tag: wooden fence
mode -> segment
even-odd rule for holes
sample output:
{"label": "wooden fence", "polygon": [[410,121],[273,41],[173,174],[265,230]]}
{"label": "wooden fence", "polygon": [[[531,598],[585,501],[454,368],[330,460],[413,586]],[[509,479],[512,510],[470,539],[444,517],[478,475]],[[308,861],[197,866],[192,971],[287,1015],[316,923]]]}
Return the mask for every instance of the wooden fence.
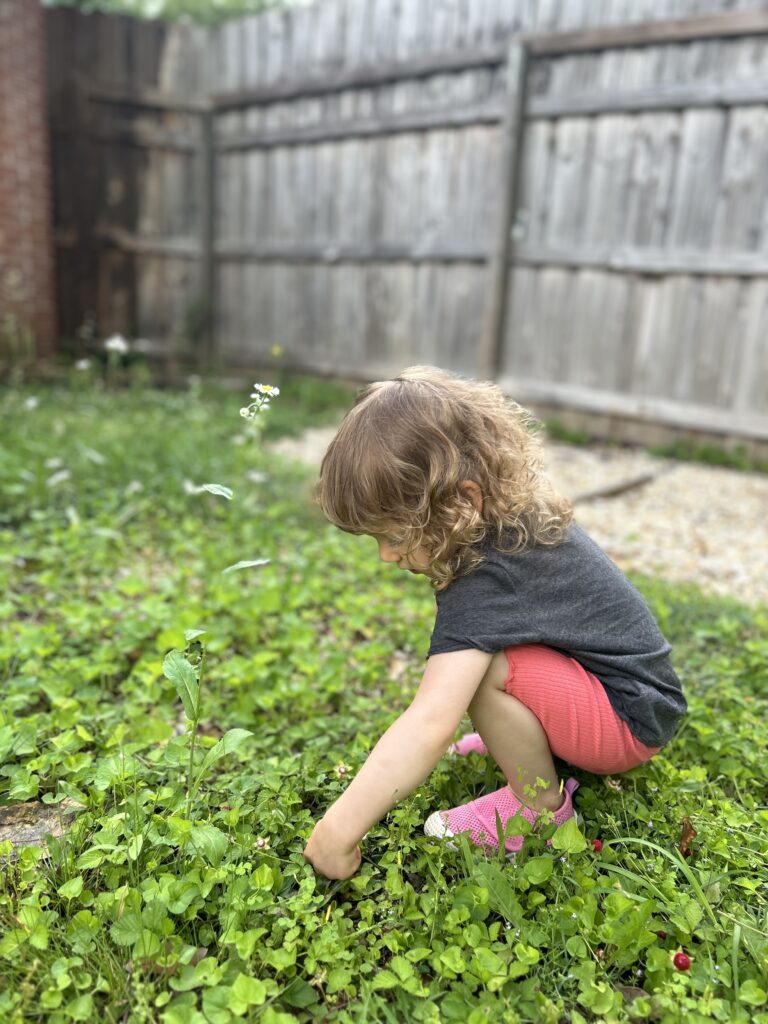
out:
{"label": "wooden fence", "polygon": [[65,7],[46,10],[50,111],[58,278],[59,320],[64,338],[76,339],[80,354],[95,334],[100,338],[117,331],[147,339],[156,347],[200,344],[210,285],[203,272],[201,254],[211,248],[203,226],[212,220],[200,215],[206,204],[202,154],[211,149],[203,135],[208,88],[208,34],[200,29],[98,14],[85,15]]}
{"label": "wooden fence", "polygon": [[[441,0],[319,0],[314,5],[233,22],[210,34],[100,19],[122,31],[155,33],[146,52],[142,41],[116,65],[113,54],[80,79],[81,129],[100,150],[101,194],[92,181],[81,207],[97,211],[83,228],[97,236],[98,325],[198,346],[234,367],[263,363],[277,344],[293,366],[362,377],[388,374],[411,362],[433,362],[472,374],[495,375],[521,400],[768,439],[768,13],[751,4],[681,0],[544,3]],[[142,52],[143,73],[124,58]],[[73,236],[60,221],[62,246]]]}

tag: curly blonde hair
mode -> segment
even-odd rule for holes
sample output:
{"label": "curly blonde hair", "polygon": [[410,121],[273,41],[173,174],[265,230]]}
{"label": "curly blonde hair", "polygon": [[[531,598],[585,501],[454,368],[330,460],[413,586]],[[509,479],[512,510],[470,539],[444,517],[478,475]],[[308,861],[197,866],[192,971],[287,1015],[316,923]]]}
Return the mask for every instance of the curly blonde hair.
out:
{"label": "curly blonde hair", "polygon": [[[408,553],[421,546],[429,553],[429,574],[434,590],[443,590],[456,576],[466,574],[484,562],[483,547],[489,543],[500,550],[515,554],[535,545],[555,546],[561,542],[573,516],[571,504],[554,492],[541,473],[542,447],[535,433],[537,424],[531,413],[507,397],[496,384],[469,380],[435,367],[417,366],[404,369],[395,379],[372,383],[361,391],[326,452],[314,493],[327,519],[346,532],[385,537]],[[461,482],[476,481],[483,495],[482,512],[478,511]]]}

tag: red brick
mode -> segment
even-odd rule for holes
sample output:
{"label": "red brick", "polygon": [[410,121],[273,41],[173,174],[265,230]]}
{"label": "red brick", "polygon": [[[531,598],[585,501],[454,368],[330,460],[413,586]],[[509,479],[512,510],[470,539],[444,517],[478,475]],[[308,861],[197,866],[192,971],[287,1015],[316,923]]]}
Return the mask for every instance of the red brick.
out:
{"label": "red brick", "polygon": [[56,339],[56,319],[54,253],[52,234],[51,180],[45,71],[46,61],[43,9],[37,0],[0,0],[0,79],[3,85],[0,95],[0,138],[4,141],[0,158],[0,322],[8,311],[35,333],[39,355],[53,353]]}

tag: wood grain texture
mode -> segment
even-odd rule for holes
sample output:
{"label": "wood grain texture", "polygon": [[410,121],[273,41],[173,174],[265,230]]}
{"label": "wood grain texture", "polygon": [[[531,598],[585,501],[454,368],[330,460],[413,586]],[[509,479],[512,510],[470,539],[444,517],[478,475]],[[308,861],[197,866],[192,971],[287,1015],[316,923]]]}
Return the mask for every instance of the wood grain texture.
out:
{"label": "wood grain texture", "polygon": [[[494,255],[500,296],[510,310],[499,361],[503,372],[557,398],[582,403],[624,395],[629,406],[685,415],[714,409],[746,426],[768,415],[768,151],[768,13],[746,0],[324,0],[247,17],[210,31],[50,13],[63,32],[77,28],[54,61],[57,160],[77,156],[85,170],[76,202],[58,171],[60,249],[74,259],[60,275],[71,311],[98,307],[103,325],[180,340],[202,286],[202,181],[200,109],[215,100],[215,173],[216,334],[221,352],[233,363],[268,361],[272,345],[280,344],[293,365],[340,366],[352,373],[421,360],[475,373]],[[508,211],[499,204],[506,137],[502,119],[511,71],[506,55],[513,32],[527,40],[530,59],[517,139],[518,185]],[[70,65],[94,86],[88,119],[65,100]],[[86,192],[98,196],[99,212],[89,214]]]}

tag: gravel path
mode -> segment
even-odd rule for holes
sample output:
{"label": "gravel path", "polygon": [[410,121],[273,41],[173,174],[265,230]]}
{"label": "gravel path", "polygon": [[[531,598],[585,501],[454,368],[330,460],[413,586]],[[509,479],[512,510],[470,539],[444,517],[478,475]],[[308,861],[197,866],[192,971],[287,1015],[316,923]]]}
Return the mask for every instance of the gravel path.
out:
{"label": "gravel path", "polygon": [[[707,593],[733,596],[748,604],[768,604],[768,476],[654,457],[640,449],[598,445],[583,447],[552,443],[546,445],[546,468],[554,485],[576,504],[576,518],[623,570],[635,571],[679,582],[695,582]],[[296,439],[284,439],[272,445],[270,449],[318,467],[335,428],[315,428]],[[594,497],[595,491],[636,481],[645,475],[652,479],[613,496]]]}

